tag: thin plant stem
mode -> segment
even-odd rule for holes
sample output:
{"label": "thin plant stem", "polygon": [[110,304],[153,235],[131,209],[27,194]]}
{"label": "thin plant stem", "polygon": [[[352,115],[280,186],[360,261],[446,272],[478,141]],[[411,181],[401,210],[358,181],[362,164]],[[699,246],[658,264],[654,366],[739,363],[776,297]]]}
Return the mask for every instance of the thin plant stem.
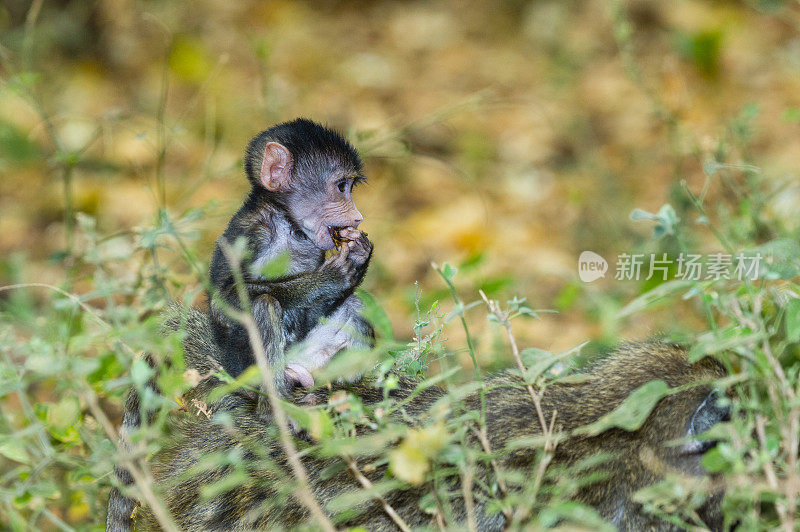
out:
{"label": "thin plant stem", "polygon": [[[512,350],[512,354],[519,369],[524,377],[526,369],[522,361],[519,349],[512,331],[508,314],[501,310],[498,303],[493,300],[489,300],[483,291],[479,289],[479,294],[487,305],[491,313],[497,318],[499,323],[504,327]],[[539,396],[534,390],[532,384],[526,384],[526,387],[533,401],[538,418],[545,440],[545,448],[546,452],[552,452],[551,445],[551,434],[548,430],[548,425],[546,421]]]}
{"label": "thin plant stem", "polygon": [[477,524],[473,493],[472,488],[474,477],[474,470],[468,462],[462,473],[462,491],[467,517],[468,530],[471,532],[477,532],[478,529]]}
{"label": "thin plant stem", "polygon": [[[502,495],[505,496],[509,493],[508,488],[502,477],[502,472],[495,459],[489,459],[489,462],[495,475],[498,487]],[[472,428],[485,453],[490,456],[492,455],[492,451],[486,430]],[[503,505],[502,512],[509,523],[513,516],[511,509],[505,503]]]}
{"label": "thin plant stem", "polygon": [[157,198],[159,209],[164,209],[166,206],[166,189],[165,168],[167,149],[167,130],[165,121],[166,110],[169,88],[169,78],[168,61],[165,60],[162,76],[162,82],[158,105],[156,112],[157,138],[157,157],[155,169],[155,173],[157,192]]}
{"label": "thin plant stem", "polygon": [[251,348],[262,376],[262,383],[279,432],[281,444],[298,485],[295,491],[295,497],[308,509],[320,528],[328,532],[332,532],[336,529],[315,498],[311,490],[308,475],[300,459],[292,438],[288,417],[281,403],[273,372],[266,355],[265,348],[250,308],[250,302],[245,290],[241,269],[241,261],[228,243],[221,239],[221,248],[232,269],[238,297],[244,309],[242,312],[234,313],[236,318],[245,328]]}
{"label": "thin plant stem", "polygon": [[67,256],[70,257],[73,249],[74,243],[75,220],[74,207],[73,182],[73,170],[74,166],[66,161],[63,168],[62,178],[64,193],[65,210],[64,215],[64,221],[66,237],[66,246]]}
{"label": "thin plant stem", "polygon": [[[409,526],[389,503],[379,493],[372,495],[381,505],[384,511],[403,532],[409,532],[412,530]],[[359,483],[367,490],[372,490],[373,486],[371,482],[360,470],[355,460],[346,455],[343,455],[344,460],[346,461],[351,472]]]}
{"label": "thin plant stem", "polygon": [[480,417],[481,428],[485,427],[486,423],[486,409],[485,388],[478,363],[476,357],[476,352],[471,334],[466,320],[463,301],[460,298],[453,283],[434,262],[432,266],[442,278],[449,289],[451,297],[459,310],[458,314],[464,331],[469,353],[473,366],[476,379],[480,385],[480,402],[481,406]]}
{"label": "thin plant stem", "polygon": [[[526,384],[526,388],[533,402],[544,437],[544,452],[539,461],[532,489],[532,499],[535,500],[543,481],[547,468],[552,461],[557,443],[553,436],[557,412],[554,408],[552,412],[550,423],[547,423],[541,404],[541,399],[530,384]],[[526,368],[524,364],[510,323],[509,312],[502,310],[497,301],[488,299],[483,291],[479,289],[479,294],[486,304],[490,312],[504,328],[509,341],[513,356],[522,375],[526,374]],[[516,522],[523,517],[524,508],[518,507],[511,522]]]}

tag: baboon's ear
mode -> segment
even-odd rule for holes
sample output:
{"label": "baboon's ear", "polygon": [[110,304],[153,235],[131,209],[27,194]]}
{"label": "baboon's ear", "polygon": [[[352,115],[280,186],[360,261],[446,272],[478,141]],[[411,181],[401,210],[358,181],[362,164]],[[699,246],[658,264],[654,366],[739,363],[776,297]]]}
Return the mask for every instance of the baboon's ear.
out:
{"label": "baboon's ear", "polygon": [[730,420],[730,406],[726,404],[722,405],[719,401],[724,400],[724,394],[715,388],[708,394],[694,412],[689,421],[686,434],[691,440],[685,446],[684,451],[689,453],[698,452],[703,452],[713,446],[713,442],[706,440],[699,440],[696,437],[712,428],[716,424]]}
{"label": "baboon's ear", "polygon": [[293,159],[291,154],[287,148],[276,142],[270,142],[265,145],[260,172],[260,180],[263,186],[268,190],[275,192],[284,192],[289,189],[291,182],[291,177],[293,165]]}

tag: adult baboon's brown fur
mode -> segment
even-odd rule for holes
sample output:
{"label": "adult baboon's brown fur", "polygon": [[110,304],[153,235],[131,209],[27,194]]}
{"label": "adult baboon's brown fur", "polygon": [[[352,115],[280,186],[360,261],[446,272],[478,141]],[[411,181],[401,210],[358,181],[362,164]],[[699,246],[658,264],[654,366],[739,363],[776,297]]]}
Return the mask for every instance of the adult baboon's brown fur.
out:
{"label": "adult baboon's brown fur", "polygon": [[[706,445],[696,440],[678,446],[672,441],[701,432],[727,416],[727,409],[719,406],[711,382],[725,375],[722,365],[709,358],[690,364],[685,349],[677,345],[653,341],[624,345],[572,383],[552,383],[545,388],[540,401],[547,420],[556,410],[556,427],[563,437],[554,451],[551,467],[574,464],[597,453],[609,453],[610,458],[598,467],[607,477],[580,489],[576,496],[621,530],[665,530],[680,529],[644,511],[631,497],[637,490],[662,480],[669,471],[697,477],[704,474],[699,458]],[[188,530],[292,528],[308,520],[307,510],[284,490],[287,480],[292,478],[269,420],[256,414],[256,400],[246,394],[234,394],[213,405],[216,412],[227,413],[231,422],[226,428],[202,416],[183,414],[175,425],[175,441],[152,459],[152,471],[163,492],[164,499],[180,528]],[[502,469],[518,468],[533,477],[538,449],[522,447],[503,454],[506,445],[516,438],[543,434],[530,394],[517,376],[503,374],[487,379],[486,406],[487,432],[491,451],[499,453],[496,463]],[[661,398],[639,430],[608,429],[596,436],[574,435],[573,430],[587,425],[614,410],[637,388],[659,378],[673,389],[701,381]],[[303,458],[315,497],[323,506],[335,496],[363,489],[339,457],[321,458],[309,452]],[[406,485],[382,494],[385,500],[411,527],[433,525],[432,517],[419,508],[420,498],[431,491],[428,484],[414,487]],[[391,530],[397,528],[377,500],[371,498],[336,524],[343,526],[363,526],[370,530]],[[208,499],[202,491],[232,471],[231,465],[199,466],[205,456],[217,453],[246,462],[248,474],[241,485],[223,489]],[[401,418],[414,423],[426,423],[431,405],[446,393],[434,385],[416,393],[402,409]],[[479,530],[503,530],[507,516],[487,509],[487,498],[475,482],[475,516]],[[367,378],[357,383],[333,386],[347,390],[368,404],[383,400],[383,391]],[[202,314],[190,312],[189,333],[194,357],[203,351],[207,329]],[[720,493],[710,497],[697,513],[712,530],[721,529]],[[401,377],[399,387],[390,394],[397,400],[410,398],[418,383]],[[467,515],[462,499],[455,497],[451,503],[454,520],[466,523]],[[137,527],[148,529],[156,526],[147,509],[139,509]],[[491,479],[495,473],[487,462],[477,461],[478,479]],[[464,410],[480,410],[480,395],[475,391],[464,400]],[[365,474],[373,483],[385,478],[386,466],[381,464]],[[454,493],[461,493],[460,478],[455,474],[448,480]],[[276,462],[272,468],[255,459],[262,452]]]}

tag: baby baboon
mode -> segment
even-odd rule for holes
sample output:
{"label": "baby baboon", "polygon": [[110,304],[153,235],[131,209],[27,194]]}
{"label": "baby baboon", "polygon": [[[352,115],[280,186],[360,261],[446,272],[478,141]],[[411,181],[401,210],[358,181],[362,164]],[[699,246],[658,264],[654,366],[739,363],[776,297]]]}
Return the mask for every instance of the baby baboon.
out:
{"label": "baby baboon", "polygon": [[[276,387],[282,394],[294,384],[313,386],[311,371],[325,365],[334,354],[345,347],[369,347],[373,337],[372,327],[360,316],[361,302],[352,294],[366,273],[373,245],[357,227],[363,219],[351,196],[352,188],[364,180],[361,160],[354,148],[338,133],[306,119],[298,119],[271,127],[253,138],[246,149],[244,164],[251,190],[219,239],[211,262],[209,274],[215,293],[210,306],[212,331],[222,349],[219,361],[231,375],[237,376],[255,362],[247,334],[242,325],[229,317],[219,303],[242,309],[235,283],[237,273],[241,276],[264,347],[272,345],[275,328],[273,314],[282,320],[282,330],[287,346],[306,341],[300,355],[285,364],[284,353],[266,349],[269,364],[275,368]],[[246,252],[239,273],[234,271],[224,252],[224,246],[232,246],[238,238],[245,238]],[[258,270],[271,263],[284,253],[288,255],[288,270],[265,278]],[[325,251],[337,246],[338,252],[325,261]],[[320,318],[328,318],[331,324],[319,324]]]}
{"label": "baby baboon", "polygon": [[[354,148],[336,132],[306,119],[298,119],[271,127],[253,138],[246,149],[244,165],[251,189],[243,204],[233,216],[216,246],[210,267],[210,280],[216,293],[210,299],[210,325],[219,349],[214,349],[215,363],[235,377],[254,362],[248,336],[242,325],[228,316],[219,302],[241,311],[234,273],[223,250],[241,237],[245,239],[246,249],[240,272],[269,363],[275,371],[275,386],[283,395],[294,385],[313,386],[312,371],[325,365],[335,353],[349,347],[371,347],[374,341],[373,327],[361,316],[362,304],[353,293],[366,272],[373,246],[364,233],[356,229],[363,219],[351,196],[352,188],[364,179],[361,160]],[[134,506],[133,501],[114,488],[109,503],[107,528],[120,532],[130,530],[129,515]],[[132,389],[128,394],[121,432],[129,435],[142,425],[138,392]],[[259,274],[258,270],[283,255],[288,257],[287,270],[269,278]],[[132,483],[131,475],[121,467],[115,467],[117,478],[126,486]],[[207,360],[194,357],[199,365],[187,363],[187,367],[200,370],[209,365]],[[339,249],[325,261],[325,251],[335,246]],[[294,347],[292,358],[286,361],[286,348]],[[147,386],[157,392],[154,381]],[[130,446],[123,435],[121,445]]]}
{"label": "baby baboon", "polygon": [[[598,453],[609,453],[610,458],[596,468],[607,476],[580,489],[576,496],[621,530],[673,530],[673,525],[645,512],[631,497],[638,489],[656,483],[672,471],[691,476],[704,475],[700,460],[708,444],[692,438],[728,416],[727,408],[720,406],[710,382],[726,375],[722,366],[711,358],[689,364],[684,348],[659,341],[624,345],[572,383],[552,383],[545,388],[540,403],[548,421],[556,411],[556,428],[564,436],[555,449],[551,467],[571,465]],[[203,416],[183,415],[175,426],[177,439],[152,459],[152,471],[163,491],[164,501],[182,530],[294,528],[309,519],[305,507],[279,489],[291,475],[271,426],[256,414],[256,400],[241,393],[211,407],[232,421],[224,428]],[[488,442],[501,468],[517,468],[529,475],[538,453],[534,448],[518,447],[504,454],[505,445],[518,438],[543,434],[531,397],[517,376],[503,374],[487,379],[486,410]],[[675,390],[660,400],[638,431],[610,428],[597,435],[574,434],[575,429],[591,424],[620,405],[635,389],[658,378],[674,389],[699,381],[703,383]],[[310,452],[303,457],[314,495],[323,505],[336,496],[363,489],[340,457],[319,457]],[[446,392],[437,386],[417,390],[414,380],[400,378],[399,387],[390,393],[396,401],[407,400],[397,418],[416,423],[428,419],[430,406]],[[383,498],[410,527],[430,525],[432,517],[420,508],[420,498],[431,492],[428,484],[415,487],[404,486],[382,493]],[[363,526],[372,531],[397,528],[377,500],[367,500],[337,522],[343,526]],[[237,487],[217,489],[211,496],[203,490],[220,482],[232,469],[231,465],[200,465],[201,457],[211,454],[246,461],[247,475]],[[474,513],[479,530],[502,530],[506,524],[506,515],[489,511],[476,481]],[[354,384],[333,386],[353,393],[368,405],[384,399],[383,390],[367,377]],[[710,497],[697,513],[712,530],[721,530],[720,494]],[[465,522],[468,514],[461,498],[449,501],[455,521]],[[386,476],[386,465],[379,461],[376,467],[362,473],[374,484]],[[137,516],[137,526],[147,529],[156,527],[151,514],[144,508]],[[493,473],[489,464],[477,461],[478,478],[491,479]],[[467,411],[481,408],[477,391],[465,399]],[[460,478],[456,474],[447,480],[453,493],[460,493]],[[208,329],[189,331],[189,337],[210,339]],[[272,467],[256,460],[258,455],[274,460]],[[684,437],[688,443],[666,445]],[[203,320],[191,319],[190,326],[200,325]],[[314,392],[324,401],[326,390]]]}

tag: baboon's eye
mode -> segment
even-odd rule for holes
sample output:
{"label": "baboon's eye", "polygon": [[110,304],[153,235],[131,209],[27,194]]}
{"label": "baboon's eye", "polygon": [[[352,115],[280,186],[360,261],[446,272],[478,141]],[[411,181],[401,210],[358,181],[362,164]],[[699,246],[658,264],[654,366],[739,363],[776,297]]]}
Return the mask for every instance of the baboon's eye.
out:
{"label": "baboon's eye", "polygon": [[345,193],[347,186],[347,180],[343,179],[336,183],[336,185],[338,189],[341,193]]}

